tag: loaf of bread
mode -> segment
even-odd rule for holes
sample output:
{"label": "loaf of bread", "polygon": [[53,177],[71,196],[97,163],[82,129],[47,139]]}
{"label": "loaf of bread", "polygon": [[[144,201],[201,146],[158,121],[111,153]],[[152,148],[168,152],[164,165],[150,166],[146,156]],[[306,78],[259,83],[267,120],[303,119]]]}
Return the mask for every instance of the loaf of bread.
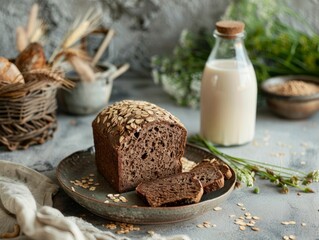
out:
{"label": "loaf of bread", "polygon": [[139,184],[136,189],[137,194],[146,200],[149,205],[153,207],[170,206],[183,205],[188,204],[195,203],[199,202],[203,194],[203,188],[201,182],[195,177],[193,173],[187,172],[152,181],[148,182],[144,182]]}
{"label": "loaf of bread", "polygon": [[200,163],[190,171],[190,172],[195,174],[196,178],[200,180],[204,189],[204,193],[207,193],[218,190],[224,186],[224,178],[223,174],[218,168],[215,164],[211,164],[210,162],[206,161]]}
{"label": "loaf of bread", "polygon": [[153,104],[143,101],[124,100],[116,103],[108,107],[98,114],[92,124],[94,140],[96,164],[98,170],[116,191],[121,192],[129,191],[133,189],[140,183],[176,174],[181,173],[182,169],[181,158],[183,156],[186,143],[187,131],[181,122],[169,112]]}
{"label": "loaf of bread", "polygon": [[17,57],[15,61],[15,63],[18,68],[22,73],[37,69],[42,69],[46,67],[46,59],[45,55],[44,50],[41,44],[34,42],[35,43],[30,43]]}
{"label": "loaf of bread", "polygon": [[23,77],[21,73],[17,67],[7,59],[3,57],[0,57],[0,84],[3,83],[11,84],[16,83],[23,83],[25,82]]}

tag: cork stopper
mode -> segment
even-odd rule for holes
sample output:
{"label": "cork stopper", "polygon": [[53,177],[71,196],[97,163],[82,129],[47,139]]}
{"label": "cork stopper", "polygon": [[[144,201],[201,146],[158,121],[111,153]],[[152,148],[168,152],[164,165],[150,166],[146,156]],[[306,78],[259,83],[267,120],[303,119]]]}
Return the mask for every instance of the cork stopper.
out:
{"label": "cork stopper", "polygon": [[218,32],[223,35],[231,35],[229,36],[235,35],[244,31],[245,25],[243,22],[238,21],[226,20],[221,20],[223,21],[218,21],[215,26]]}

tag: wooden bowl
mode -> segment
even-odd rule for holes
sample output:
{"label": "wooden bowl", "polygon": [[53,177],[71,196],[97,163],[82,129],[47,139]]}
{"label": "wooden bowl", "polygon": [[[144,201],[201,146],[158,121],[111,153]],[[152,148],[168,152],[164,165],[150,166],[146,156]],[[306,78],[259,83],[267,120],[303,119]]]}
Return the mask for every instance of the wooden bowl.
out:
{"label": "wooden bowl", "polygon": [[289,119],[302,119],[307,118],[313,115],[319,111],[319,92],[314,94],[306,95],[291,96],[285,95],[281,95],[272,91],[271,88],[272,87],[290,80],[299,80],[311,83],[316,83],[319,87],[319,78],[303,75],[290,75],[288,76],[281,76],[270,78],[266,80],[261,84],[261,88],[262,94],[266,97],[266,101],[269,108],[272,112],[278,116]]}

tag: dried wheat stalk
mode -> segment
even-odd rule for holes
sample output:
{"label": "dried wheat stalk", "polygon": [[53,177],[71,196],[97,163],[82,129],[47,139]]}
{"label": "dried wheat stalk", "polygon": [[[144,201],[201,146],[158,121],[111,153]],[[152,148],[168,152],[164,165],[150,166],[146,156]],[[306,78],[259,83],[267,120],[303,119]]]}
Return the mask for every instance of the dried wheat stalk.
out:
{"label": "dried wheat stalk", "polygon": [[43,37],[46,30],[46,26],[44,22],[43,21],[38,19],[39,5],[35,3],[36,4],[33,4],[29,14],[28,22],[26,27],[18,26],[16,30],[16,43],[17,49],[20,53],[21,52],[25,49],[28,44],[32,42],[39,42]]}
{"label": "dried wheat stalk", "polygon": [[61,52],[66,51],[64,50],[71,47],[75,44],[81,39],[89,34],[95,30],[100,23],[101,14],[95,10],[94,9],[90,9],[87,13],[87,14],[82,17],[76,19],[70,29],[67,33],[65,37],[60,46],[57,47],[54,51],[49,60],[49,64],[50,63],[54,64],[54,60],[57,55]]}
{"label": "dried wheat stalk", "polygon": [[19,26],[21,27],[17,27],[16,32],[16,46],[18,51],[21,52],[27,47],[28,43],[27,33],[26,32],[23,27]]}
{"label": "dried wheat stalk", "polygon": [[110,29],[106,35],[103,41],[95,55],[92,61],[92,65],[95,66],[97,62],[98,62],[105,50],[107,48],[111,41],[115,33],[116,32],[112,29]]}
{"label": "dried wheat stalk", "polygon": [[74,84],[71,82],[65,79],[61,76],[61,72],[58,70],[53,70],[49,68],[45,68],[41,69],[37,69],[31,70],[27,72],[23,73],[24,78],[25,76],[26,81],[30,81],[37,80],[39,81],[48,80],[52,82],[56,82],[62,85],[63,87],[70,88],[74,87]]}
{"label": "dried wheat stalk", "polygon": [[82,81],[91,82],[95,81],[95,74],[92,68],[89,64],[89,63],[83,60],[80,57],[73,55],[67,58],[75,70],[79,75]]}
{"label": "dried wheat stalk", "polygon": [[36,29],[38,13],[39,9],[39,5],[36,3],[34,4],[33,4],[29,14],[28,22],[27,27],[27,37],[30,39],[35,31]]}

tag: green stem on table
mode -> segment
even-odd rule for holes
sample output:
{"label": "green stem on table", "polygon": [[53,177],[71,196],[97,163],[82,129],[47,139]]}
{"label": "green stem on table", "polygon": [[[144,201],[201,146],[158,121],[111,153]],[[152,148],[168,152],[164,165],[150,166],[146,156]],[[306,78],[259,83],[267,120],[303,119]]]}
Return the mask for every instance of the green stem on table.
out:
{"label": "green stem on table", "polygon": [[[319,182],[319,170],[316,170],[308,174],[298,170],[282,167],[268,163],[264,163],[253,160],[236,157],[227,154],[220,151],[210,142],[198,135],[196,135],[189,138],[189,142],[196,144],[207,149],[212,153],[219,157],[223,158],[234,170],[237,174],[238,180],[244,183],[249,187],[253,186],[254,176],[256,175],[262,178],[267,179],[282,188],[281,192],[286,193],[288,192],[288,186],[298,189],[304,192],[308,193],[315,192],[306,186],[313,182]],[[298,176],[294,175],[297,173],[301,175]],[[303,187],[298,183],[302,183]]]}

